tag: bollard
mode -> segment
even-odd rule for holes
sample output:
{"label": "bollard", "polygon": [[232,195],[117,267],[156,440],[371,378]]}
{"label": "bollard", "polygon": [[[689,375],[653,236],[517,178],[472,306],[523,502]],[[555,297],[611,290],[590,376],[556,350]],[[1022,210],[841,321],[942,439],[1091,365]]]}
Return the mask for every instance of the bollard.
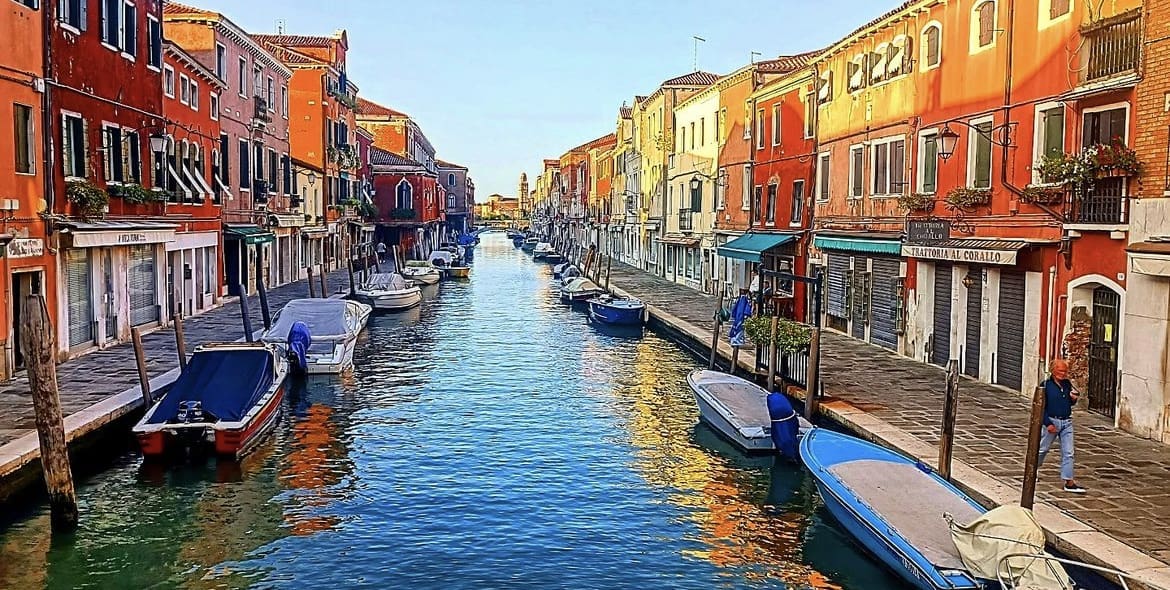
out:
{"label": "bollard", "polygon": [[181,373],[185,371],[187,367],[187,359],[183,326],[183,318],[181,314],[177,313],[173,317],[173,321],[176,343],[176,347],[179,359]]}
{"label": "bollard", "polygon": [[1045,405],[1046,401],[1044,387],[1036,387],[1034,392],[1031,411],[1028,441],[1021,498],[1021,507],[1033,509],[1036,486],[1037,474],[1039,466],[1039,454],[1040,440],[1042,435]]}
{"label": "bollard", "polygon": [[21,346],[25,356],[33,403],[44,477],[50,504],[52,529],[59,532],[74,529],[77,525],[79,516],[59,396],[55,358],[55,341],[45,301],[40,294],[30,294],[24,299],[20,330]]}
{"label": "bollard", "polygon": [[[714,370],[717,356],[720,331],[721,332],[723,295],[721,291],[718,298],[715,316],[715,322],[712,335],[711,348],[709,360],[709,370]],[[608,284],[608,274],[607,276],[607,286]]]}
{"label": "bollard", "polygon": [[946,388],[943,413],[943,422],[939,451],[938,474],[949,481],[951,480],[951,468],[958,401],[958,359],[951,359],[948,363],[946,375]]}

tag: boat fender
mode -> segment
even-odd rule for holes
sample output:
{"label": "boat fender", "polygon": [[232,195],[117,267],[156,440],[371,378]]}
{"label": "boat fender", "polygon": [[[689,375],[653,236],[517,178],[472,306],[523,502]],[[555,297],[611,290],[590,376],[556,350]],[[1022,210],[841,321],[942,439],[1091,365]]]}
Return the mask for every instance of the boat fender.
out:
{"label": "boat fender", "polygon": [[798,444],[799,419],[787,397],[779,392],[773,392],[767,396],[767,405],[771,421],[770,433],[775,449],[782,455],[791,460],[797,460],[799,455]]}
{"label": "boat fender", "polygon": [[304,322],[298,321],[291,326],[287,339],[288,351],[288,359],[293,368],[302,374],[307,372],[307,352],[311,344],[311,334],[308,326]]}

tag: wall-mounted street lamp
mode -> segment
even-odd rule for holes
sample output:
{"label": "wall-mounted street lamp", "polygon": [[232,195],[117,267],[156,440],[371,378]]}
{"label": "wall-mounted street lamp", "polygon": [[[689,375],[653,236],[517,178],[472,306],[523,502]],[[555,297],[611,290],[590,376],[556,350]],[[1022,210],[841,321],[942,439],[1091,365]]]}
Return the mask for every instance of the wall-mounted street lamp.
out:
{"label": "wall-mounted street lamp", "polygon": [[965,126],[974,132],[984,135],[994,145],[1002,147],[1012,147],[1011,132],[1018,123],[1008,122],[983,130],[979,126],[960,120],[945,122],[942,128],[938,133],[936,141],[938,156],[945,161],[953,155],[959,139],[960,135],[949,127],[953,123]]}

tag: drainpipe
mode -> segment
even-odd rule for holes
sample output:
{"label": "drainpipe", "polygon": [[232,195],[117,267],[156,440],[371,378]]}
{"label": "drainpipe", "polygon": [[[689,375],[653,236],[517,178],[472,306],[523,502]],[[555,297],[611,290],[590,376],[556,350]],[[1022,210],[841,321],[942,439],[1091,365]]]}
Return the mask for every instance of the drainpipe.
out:
{"label": "drainpipe", "polygon": [[[812,246],[816,204],[818,196],[819,184],[818,179],[819,157],[819,91],[818,87],[819,81],[819,63],[814,63],[812,69],[813,81],[812,112],[813,133],[812,158],[810,190],[804,191],[810,196],[807,217],[807,230],[803,232],[807,241],[804,246],[805,264],[803,273],[807,274],[810,255]],[[820,326],[820,317],[812,317],[810,322]],[[805,313],[806,319],[812,314],[812,310],[806,309]],[[807,283],[804,289],[808,289]],[[818,294],[818,301],[821,299]]]}
{"label": "drainpipe", "polygon": [[1058,340],[1055,331],[1055,324],[1056,306],[1055,296],[1057,267],[1053,264],[1048,271],[1049,278],[1048,293],[1047,328],[1047,354],[1041,360],[1044,366],[1047,366],[1047,359],[1056,358],[1056,351],[1058,344]]}
{"label": "drainpipe", "polygon": [[[52,56],[52,36],[56,30],[51,12],[48,7],[42,7],[42,30],[44,31],[42,52],[44,75],[42,97],[42,152],[44,195],[46,202],[46,211],[50,214],[54,213],[55,195],[55,184],[53,175],[55,151],[53,145],[53,122],[56,118],[53,114],[52,91],[53,85],[47,82],[55,78]],[[46,227],[46,240],[48,236],[48,227]]]}

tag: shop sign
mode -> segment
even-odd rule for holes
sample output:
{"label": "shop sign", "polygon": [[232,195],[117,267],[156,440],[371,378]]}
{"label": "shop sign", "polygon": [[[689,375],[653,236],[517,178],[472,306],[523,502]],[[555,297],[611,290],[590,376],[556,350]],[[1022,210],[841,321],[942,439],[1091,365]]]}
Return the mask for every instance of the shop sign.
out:
{"label": "shop sign", "polygon": [[912,244],[925,245],[936,244],[951,239],[951,225],[949,221],[944,219],[911,219],[906,222],[907,243]]}
{"label": "shop sign", "polygon": [[903,245],[902,250],[902,256],[911,258],[941,260],[977,264],[987,264],[1012,265],[1016,264],[1018,251],[1014,250],[998,250],[912,245]]}
{"label": "shop sign", "polygon": [[7,258],[26,258],[42,256],[44,252],[44,240],[39,238],[34,239],[30,238],[15,238],[7,245]]}

